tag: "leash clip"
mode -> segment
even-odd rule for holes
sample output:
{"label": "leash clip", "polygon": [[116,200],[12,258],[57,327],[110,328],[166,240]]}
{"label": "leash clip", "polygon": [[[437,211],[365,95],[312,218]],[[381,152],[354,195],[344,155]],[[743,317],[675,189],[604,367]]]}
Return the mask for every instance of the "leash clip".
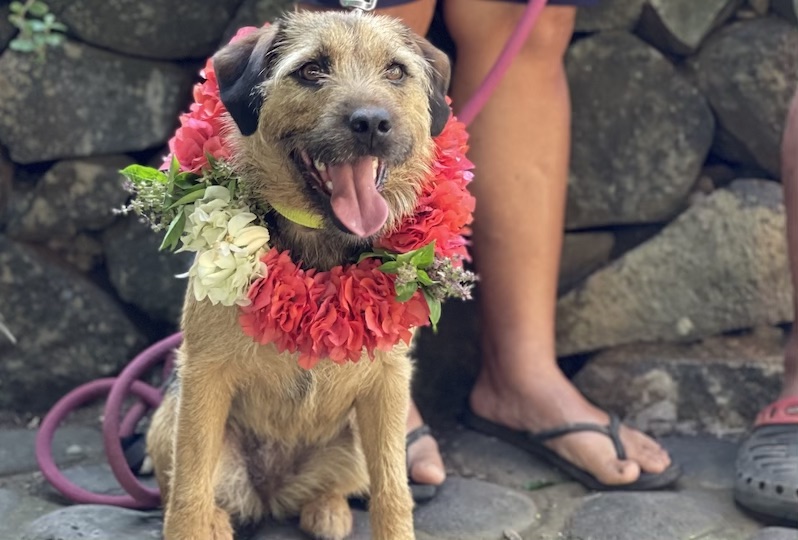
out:
{"label": "leash clip", "polygon": [[340,4],[345,8],[350,9],[355,13],[369,12],[374,10],[377,4],[377,0],[340,0]]}

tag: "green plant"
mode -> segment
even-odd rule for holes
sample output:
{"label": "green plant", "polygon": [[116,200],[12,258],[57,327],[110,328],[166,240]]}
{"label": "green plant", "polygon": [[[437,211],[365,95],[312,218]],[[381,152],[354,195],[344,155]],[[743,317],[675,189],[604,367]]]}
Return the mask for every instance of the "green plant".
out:
{"label": "green plant", "polygon": [[58,46],[62,44],[65,38],[63,33],[68,29],[65,25],[57,21],[55,15],[50,12],[48,6],[40,0],[26,0],[25,2],[15,1],[11,2],[9,20],[20,32],[8,45],[12,50],[29,53],[36,53],[41,60],[46,56],[46,46]]}

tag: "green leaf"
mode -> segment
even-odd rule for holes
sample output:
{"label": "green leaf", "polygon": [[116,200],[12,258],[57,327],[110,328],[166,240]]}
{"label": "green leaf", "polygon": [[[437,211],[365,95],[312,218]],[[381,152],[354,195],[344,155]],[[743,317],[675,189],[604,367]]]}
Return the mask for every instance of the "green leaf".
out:
{"label": "green leaf", "polygon": [[29,13],[37,17],[42,17],[46,15],[49,11],[48,6],[44,2],[36,1],[28,6]]}
{"label": "green leaf", "polygon": [[432,242],[414,252],[410,260],[413,265],[418,268],[426,268],[432,264],[434,260],[435,241]]}
{"label": "green leaf", "polygon": [[50,26],[57,21],[56,20],[55,15],[51,13],[48,13],[44,15],[42,20],[49,26]]}
{"label": "green leaf", "polygon": [[64,36],[59,34],[48,34],[45,39],[46,44],[53,46],[57,46],[62,44],[64,40]]}
{"label": "green leaf", "polygon": [[156,182],[159,183],[167,183],[166,175],[162,172],[150,167],[135,164],[127,167],[119,172],[135,184],[143,184]]}
{"label": "green leaf", "polygon": [[440,319],[442,310],[442,306],[440,300],[432,296],[425,291],[423,291],[424,296],[429,308],[430,314],[430,321],[434,332],[437,332],[437,325]]}
{"label": "green leaf", "polygon": [[178,160],[174,154],[172,158],[168,172],[168,176],[171,177],[175,177],[178,173],[180,169],[180,164]]}
{"label": "green leaf", "polygon": [[194,202],[202,198],[205,194],[205,189],[191,191],[182,197],[169,206],[167,210]]}
{"label": "green leaf", "polygon": [[193,190],[199,188],[197,187],[204,188],[208,186],[205,183],[201,182],[201,177],[193,173],[187,172],[177,174],[174,178],[174,185],[183,190]]}
{"label": "green leaf", "polygon": [[65,32],[68,30],[67,26],[59,22],[52,22],[54,23],[50,24],[50,28],[52,31],[61,32]]}
{"label": "green leaf", "polygon": [[401,302],[405,302],[409,300],[415,293],[418,289],[418,283],[414,281],[409,283],[403,284],[396,286],[396,297],[397,301]]}
{"label": "green leaf", "polygon": [[10,5],[10,12],[19,14],[24,13],[25,9],[23,4],[21,2],[17,1],[13,1]]}
{"label": "green leaf", "polygon": [[393,274],[397,273],[399,267],[400,267],[401,263],[397,261],[389,261],[384,263],[376,269],[383,272]]}
{"label": "green leaf", "polygon": [[30,20],[29,25],[30,29],[35,33],[39,33],[45,31],[47,27],[43,21],[37,20]]}
{"label": "green leaf", "polygon": [[383,260],[396,260],[396,255],[381,249],[376,249],[372,252],[366,252],[360,255],[358,259],[358,263],[370,258],[379,258]]}
{"label": "green leaf", "polygon": [[34,42],[32,41],[19,38],[16,38],[9,43],[9,48],[15,51],[22,52],[33,52],[36,48]]}
{"label": "green leaf", "polygon": [[419,282],[424,286],[430,286],[435,284],[436,282],[431,279],[426,271],[418,268],[417,273],[417,278]]}
{"label": "green leaf", "polygon": [[172,221],[169,226],[165,236],[158,250],[166,250],[164,249],[174,250],[177,246],[179,239],[183,232],[186,220],[185,210],[181,208],[178,213]]}
{"label": "green leaf", "polygon": [[230,194],[231,200],[234,200],[235,198],[236,193],[237,189],[237,181],[234,179],[228,183],[227,188]]}

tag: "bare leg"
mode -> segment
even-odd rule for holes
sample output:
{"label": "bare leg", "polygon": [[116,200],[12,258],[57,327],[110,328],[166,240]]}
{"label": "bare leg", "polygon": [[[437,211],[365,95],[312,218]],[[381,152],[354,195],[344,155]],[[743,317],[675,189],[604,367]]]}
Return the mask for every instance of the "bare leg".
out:
{"label": "bare leg", "polygon": [[[445,480],[445,469],[439,451],[437,443],[433,437],[425,436],[420,438],[408,448],[408,462],[410,466],[410,476],[414,481],[419,483],[439,485]],[[435,7],[435,0],[417,0],[406,4],[375,10],[379,14],[392,16],[400,19],[409,27],[419,35],[425,36],[431,23]],[[415,404],[411,402],[407,422],[407,431],[409,432],[423,424],[423,420]],[[300,9],[316,10],[323,9],[311,5],[300,4]]]}
{"label": "bare leg", "polygon": [[784,189],[787,223],[788,252],[791,271],[796,316],[789,342],[785,354],[785,369],[784,384],[781,397],[798,396],[798,91],[793,99],[784,135],[782,147],[782,180]]}
{"label": "bare leg", "polygon": [[[478,203],[475,227],[475,257],[480,274],[484,316],[483,367],[469,401],[476,414],[512,428],[534,430],[556,427],[569,422],[607,423],[608,415],[590,404],[564,376],[556,364],[554,329],[557,276],[562,237],[570,144],[570,101],[562,59],[571,37],[576,8],[559,6],[546,8],[530,37],[483,111],[471,127],[471,157],[476,165],[476,178],[472,186]],[[481,83],[519,19],[524,5],[507,2],[465,0],[445,4],[446,22],[459,51],[451,90],[455,106],[462,105]],[[593,433],[574,434],[552,440],[550,447],[575,464],[584,468],[605,483],[622,484],[636,480],[641,470],[656,473],[666,469],[671,459],[655,442],[639,432],[624,427],[621,434],[630,459],[619,461],[608,437]]]}

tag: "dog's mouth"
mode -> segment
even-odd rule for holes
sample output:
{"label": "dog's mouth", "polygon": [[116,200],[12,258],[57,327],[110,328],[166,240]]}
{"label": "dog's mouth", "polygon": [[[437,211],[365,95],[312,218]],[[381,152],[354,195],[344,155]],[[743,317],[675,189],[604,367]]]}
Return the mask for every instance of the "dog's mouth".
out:
{"label": "dog's mouth", "polygon": [[350,162],[340,163],[326,163],[312,156],[305,150],[292,154],[298,167],[308,181],[311,188],[328,200],[335,218],[347,231],[362,238],[373,236],[381,229],[387,220],[389,213],[388,205],[380,192],[384,185],[388,170],[383,160],[373,156],[359,157]]}

